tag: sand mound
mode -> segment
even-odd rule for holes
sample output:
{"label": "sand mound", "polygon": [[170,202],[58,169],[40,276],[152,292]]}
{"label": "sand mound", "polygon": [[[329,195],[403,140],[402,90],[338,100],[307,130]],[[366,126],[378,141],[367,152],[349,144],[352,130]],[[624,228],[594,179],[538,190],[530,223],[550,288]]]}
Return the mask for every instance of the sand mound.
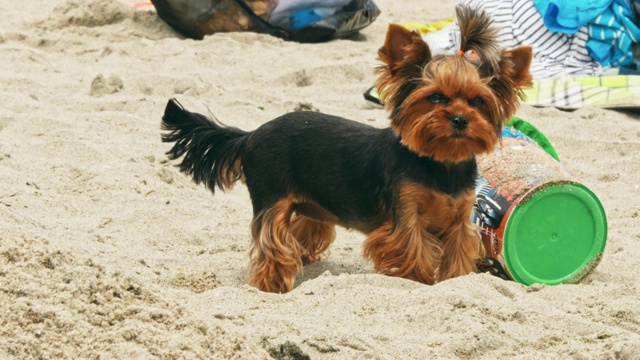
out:
{"label": "sand mound", "polygon": [[192,112],[211,113],[227,124],[250,130],[290,110],[305,108],[346,117],[379,127],[387,126],[387,112],[366,103],[361,94],[373,83],[377,49],[381,46],[388,22],[433,22],[452,16],[455,2],[377,1],[383,15],[357,38],[318,44],[297,44],[254,33],[217,34],[198,41],[181,38],[151,12],[139,12],[111,0],[0,1],[0,102],[0,357],[27,358],[404,358],[635,359],[640,353],[640,295],[636,271],[640,266],[638,210],[640,206],[640,125],[637,115],[589,107],[571,113],[523,106],[518,114],[548,136],[566,166],[601,199],[609,219],[609,239],[601,264],[579,284],[528,287],[486,275],[471,275],[430,286],[375,274],[371,263],[361,259],[363,235],[340,228],[329,259],[307,266],[289,295],[264,294],[246,285],[252,209],[246,188],[239,184],[232,192],[212,194],[179,172],[164,154],[170,147],[160,141],[160,121],[167,99],[175,97]]}

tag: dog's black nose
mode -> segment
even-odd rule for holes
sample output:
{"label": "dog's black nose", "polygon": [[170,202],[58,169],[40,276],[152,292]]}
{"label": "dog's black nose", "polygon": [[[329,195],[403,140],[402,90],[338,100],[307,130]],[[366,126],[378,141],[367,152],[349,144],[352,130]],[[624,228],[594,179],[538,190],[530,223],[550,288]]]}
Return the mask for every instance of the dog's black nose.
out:
{"label": "dog's black nose", "polygon": [[456,130],[462,130],[466,129],[469,123],[469,120],[467,116],[462,114],[454,114],[450,119],[450,121],[453,126]]}

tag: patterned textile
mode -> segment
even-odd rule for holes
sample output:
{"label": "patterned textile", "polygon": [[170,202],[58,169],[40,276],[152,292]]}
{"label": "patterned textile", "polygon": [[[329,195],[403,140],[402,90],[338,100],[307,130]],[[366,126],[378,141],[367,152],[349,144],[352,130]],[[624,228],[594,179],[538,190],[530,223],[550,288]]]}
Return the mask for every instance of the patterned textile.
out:
{"label": "patterned textile", "polygon": [[525,103],[533,106],[550,107],[565,109],[577,109],[584,106],[595,106],[613,109],[640,109],[640,76],[626,75],[617,75],[613,76],[583,77],[544,79],[534,80],[534,88],[525,90],[526,99]]}
{"label": "patterned textile", "polygon": [[[461,0],[460,4],[483,9],[492,16],[494,23],[499,30],[498,37],[502,47],[511,48],[526,45],[533,47],[534,55],[531,71],[534,78],[545,78],[565,76],[595,76],[600,75],[602,68],[600,64],[592,59],[588,52],[586,45],[589,36],[586,27],[581,27],[579,31],[572,36],[550,31],[545,25],[541,15],[539,14],[531,0]],[[456,22],[451,27],[451,43],[456,49],[459,45],[460,32],[458,26]]]}
{"label": "patterned textile", "polygon": [[590,51],[592,57],[604,66],[618,67],[630,64],[633,60],[632,44],[640,42],[640,29],[633,21],[633,12],[631,8],[614,2],[608,9],[591,22],[588,26],[590,39],[587,43],[587,47]]}
{"label": "patterned textile", "polygon": [[631,3],[626,0],[594,0],[579,2],[572,0],[532,0],[543,19],[545,24],[550,30],[572,35],[586,26],[589,37],[586,46],[591,57],[605,67],[618,67],[630,64],[633,60],[632,44],[640,41],[640,29],[634,21],[636,17]]}

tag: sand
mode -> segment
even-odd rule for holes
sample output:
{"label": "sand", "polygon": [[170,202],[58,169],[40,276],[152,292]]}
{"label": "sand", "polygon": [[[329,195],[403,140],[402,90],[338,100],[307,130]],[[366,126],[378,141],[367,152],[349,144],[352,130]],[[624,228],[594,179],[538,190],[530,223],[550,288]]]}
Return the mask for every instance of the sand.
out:
{"label": "sand", "polygon": [[27,0],[0,2],[0,214],[0,358],[383,358],[639,359],[640,355],[640,294],[637,272],[640,267],[640,123],[636,114],[587,107],[570,113],[550,108],[521,107],[518,113],[548,136],[566,166],[601,199],[609,219],[608,243],[601,264],[578,285],[527,286],[483,274],[464,276],[432,286],[376,274],[371,263],[361,259],[363,234],[341,228],[327,260],[307,266],[292,292],[282,295],[263,293],[246,285],[251,213],[248,192],[243,185],[215,196],[180,173],[164,154],[170,146],[160,142],[160,121],[167,99],[175,97],[192,111],[210,112],[225,123],[249,130],[302,105],[383,128],[388,123],[386,111],[365,102],[362,94],[373,81],[376,56],[389,22],[433,22],[452,16],[456,1],[377,1],[382,13],[376,22],[353,39],[301,45],[254,33],[217,34],[196,42],[177,35],[153,13],[137,12],[112,0]]}

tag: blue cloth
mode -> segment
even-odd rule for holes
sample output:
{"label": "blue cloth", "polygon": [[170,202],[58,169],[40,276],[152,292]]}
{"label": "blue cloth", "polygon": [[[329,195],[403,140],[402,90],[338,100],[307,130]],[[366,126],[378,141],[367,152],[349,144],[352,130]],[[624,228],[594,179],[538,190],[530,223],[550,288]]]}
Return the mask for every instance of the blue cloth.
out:
{"label": "blue cloth", "polygon": [[534,5],[543,18],[546,27],[551,31],[571,35],[577,32],[583,26],[595,18],[611,5],[612,0],[589,0],[585,1],[567,0],[533,0]]}
{"label": "blue cloth", "polygon": [[635,22],[635,14],[631,4],[626,0],[591,0],[580,2],[573,0],[532,0],[536,8],[543,18],[546,27],[552,31],[571,35],[576,33],[583,26],[587,26],[589,37],[586,46],[591,57],[605,67],[617,67],[627,65],[633,62],[632,44],[640,42],[640,29]]}
{"label": "blue cloth", "polygon": [[617,0],[600,15],[588,24],[590,38],[586,43],[592,57],[604,66],[610,66],[615,67],[627,65],[633,61],[632,44],[640,41],[640,29],[633,21],[634,13],[628,3],[624,2],[627,6],[622,6]]}

